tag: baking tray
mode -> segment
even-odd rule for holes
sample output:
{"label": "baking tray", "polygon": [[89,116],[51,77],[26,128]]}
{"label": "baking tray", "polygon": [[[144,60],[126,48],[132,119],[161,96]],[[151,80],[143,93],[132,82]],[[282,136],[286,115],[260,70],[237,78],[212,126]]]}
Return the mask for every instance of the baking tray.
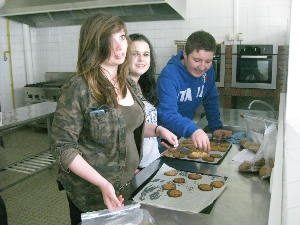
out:
{"label": "baking tray", "polygon": [[[212,164],[220,164],[227,154],[230,149],[232,145],[232,144],[228,142],[225,140],[211,140],[210,142],[211,146],[211,150],[208,154],[194,147],[190,139],[186,139],[182,141],[181,141],[178,147],[176,148],[170,148],[161,153],[162,156],[172,158],[198,162]],[[214,156],[218,155],[218,157],[213,157],[213,161],[208,161],[206,157],[209,156]]]}
{"label": "baking tray", "polygon": [[[165,164],[163,164],[160,169],[156,172],[154,176],[145,183],[134,196],[133,200],[142,204],[151,205],[156,207],[169,209],[174,210],[187,212],[196,213],[207,211],[216,200],[222,193],[225,189],[228,184],[228,177],[221,176],[217,175],[211,175],[202,173],[198,173],[203,177],[198,180],[192,180],[188,178],[189,172],[175,169]],[[176,189],[181,191],[182,195],[179,197],[169,197],[166,190],[163,189],[163,185],[167,183],[172,183],[175,178],[185,178],[185,183],[180,184],[176,183]],[[221,188],[214,188],[210,191],[203,191],[198,188],[198,184],[210,184],[211,182],[216,180],[225,182]],[[178,173],[174,176],[166,176],[164,173],[171,170],[176,170]]]}

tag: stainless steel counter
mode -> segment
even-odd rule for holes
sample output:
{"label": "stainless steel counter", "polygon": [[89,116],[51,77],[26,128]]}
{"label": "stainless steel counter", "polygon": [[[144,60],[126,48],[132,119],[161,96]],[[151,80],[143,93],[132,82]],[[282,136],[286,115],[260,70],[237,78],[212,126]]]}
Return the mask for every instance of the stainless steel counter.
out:
{"label": "stainless steel counter", "polygon": [[[5,134],[26,125],[31,123],[40,119],[47,119],[48,136],[50,133],[50,127],[51,121],[50,117],[54,112],[56,108],[56,102],[44,102],[17,108],[10,112],[2,112],[2,116],[0,126],[0,138]],[[16,176],[16,179],[7,179],[2,185],[1,183],[0,192],[26,179],[30,176],[52,165],[55,161],[55,160],[51,153],[47,150],[34,155],[26,154],[28,155],[19,161],[10,163],[2,168],[0,168],[0,172],[10,174],[6,171],[11,171],[20,173],[23,175]],[[4,145],[5,148],[5,143],[1,143]]]}
{"label": "stainless steel counter", "polygon": [[2,135],[7,132],[13,129],[23,126],[32,122],[43,118],[47,118],[48,130],[50,125],[49,116],[54,113],[54,112],[56,108],[56,102],[41,102],[43,103],[39,103],[26,106],[18,108],[10,112],[2,112],[2,123],[0,123],[0,135]]}
{"label": "stainless steel counter", "polygon": [[[182,170],[206,173],[211,174],[215,174],[229,177],[229,182],[227,187],[220,197],[216,201],[210,213],[206,214],[202,213],[194,214],[170,210],[144,205],[141,207],[148,210],[155,219],[158,225],[173,225],[177,224],[184,225],[234,225],[236,224],[251,225],[255,224],[260,225],[264,225],[268,224],[269,206],[270,202],[269,181],[261,180],[258,175],[248,174],[242,174],[238,172],[238,163],[232,161],[233,156],[239,152],[239,145],[233,145],[229,152],[220,165],[212,165],[201,163],[196,163],[188,161],[163,158],[157,160],[137,174],[134,180],[136,187],[140,186],[146,180],[164,163],[177,169]],[[243,120],[240,116],[240,113],[249,113],[249,110],[221,109],[221,116],[225,125],[235,126],[239,126],[243,127]],[[273,113],[262,111],[254,111],[259,115],[270,117]]]}
{"label": "stainless steel counter", "polygon": [[238,145],[233,145],[231,149],[223,161],[220,165],[212,165],[187,161],[162,158],[157,160],[148,167],[144,169],[135,177],[135,182],[138,187],[164,163],[177,169],[212,174],[216,174],[229,177],[229,182],[227,187],[220,197],[216,201],[209,215],[201,213],[197,214],[193,214],[158,208],[150,206],[142,205],[142,207],[148,210],[155,219],[158,225],[172,225],[176,224],[187,225],[209,225],[232,225],[236,224],[251,225],[255,224],[260,225],[268,224],[269,202],[270,202],[269,183],[266,181],[262,180],[256,175],[238,173],[238,163],[236,163],[231,160],[238,151]]}

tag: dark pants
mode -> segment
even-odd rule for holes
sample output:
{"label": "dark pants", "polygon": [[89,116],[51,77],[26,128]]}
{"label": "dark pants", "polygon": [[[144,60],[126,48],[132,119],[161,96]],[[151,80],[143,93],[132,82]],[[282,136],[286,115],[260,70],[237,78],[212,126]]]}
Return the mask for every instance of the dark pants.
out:
{"label": "dark pants", "polygon": [[8,224],[7,219],[7,214],[5,204],[2,198],[1,197],[0,195],[0,225],[6,225]]}
{"label": "dark pants", "polygon": [[76,207],[68,196],[67,197],[69,205],[70,215],[71,225],[77,225],[81,223],[81,214],[82,212]]}
{"label": "dark pants", "polygon": [[[81,222],[81,215],[82,211],[79,210],[74,204],[68,196],[67,194],[67,198],[69,206],[69,211],[70,215],[71,225],[79,225]],[[61,183],[57,180],[58,187],[59,191],[65,190],[64,189],[64,188]]]}

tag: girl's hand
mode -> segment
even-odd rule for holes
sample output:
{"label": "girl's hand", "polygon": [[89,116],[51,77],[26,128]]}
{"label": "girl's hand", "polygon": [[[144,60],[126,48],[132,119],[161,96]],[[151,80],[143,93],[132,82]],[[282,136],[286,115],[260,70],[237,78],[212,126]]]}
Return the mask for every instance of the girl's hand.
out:
{"label": "girl's hand", "polygon": [[161,126],[158,126],[156,130],[157,136],[159,136],[163,139],[166,139],[161,141],[166,144],[166,147],[171,147],[167,145],[171,145],[173,147],[177,147],[178,145],[178,141],[177,136],[167,129]]}
{"label": "girl's hand", "polygon": [[115,190],[113,186],[110,182],[106,182],[105,184],[101,185],[101,187],[99,187],[102,193],[103,199],[105,204],[109,210],[113,210],[121,207],[124,206],[124,199],[122,195],[121,195],[117,197],[115,193]]}

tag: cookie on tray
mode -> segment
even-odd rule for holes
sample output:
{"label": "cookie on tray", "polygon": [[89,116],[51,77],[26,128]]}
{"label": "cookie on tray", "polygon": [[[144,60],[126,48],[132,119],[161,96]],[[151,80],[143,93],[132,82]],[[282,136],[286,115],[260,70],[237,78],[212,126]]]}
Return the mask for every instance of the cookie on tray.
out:
{"label": "cookie on tray", "polygon": [[202,175],[201,174],[193,173],[189,173],[188,176],[189,179],[193,180],[197,180],[202,178]]}
{"label": "cookie on tray", "polygon": [[217,154],[214,153],[210,154],[210,157],[217,158],[222,158],[222,155],[221,154]]}
{"label": "cookie on tray", "polygon": [[185,183],[185,179],[182,177],[178,177],[180,178],[174,178],[173,181],[175,183]]}
{"label": "cookie on tray", "polygon": [[200,159],[202,154],[200,152],[192,151],[194,152],[190,152],[187,156],[188,158],[193,159]]}
{"label": "cookie on tray", "polygon": [[188,144],[193,144],[193,143],[192,139],[188,138],[189,139],[185,139],[181,141],[180,142],[181,145]]}
{"label": "cookie on tray", "polygon": [[224,184],[224,182],[222,181],[212,181],[211,184],[212,187],[217,188],[221,188]]}
{"label": "cookie on tray", "polygon": [[176,197],[174,198],[182,196],[182,192],[180,190],[174,189],[175,190],[171,190],[167,191],[168,196],[171,197]]}
{"label": "cookie on tray", "polygon": [[213,187],[209,184],[199,184],[198,187],[200,190],[205,191],[209,191],[213,190]]}
{"label": "cookie on tray", "polygon": [[176,158],[184,158],[185,156],[186,155],[182,152],[178,150],[177,150],[173,152],[173,157]]}
{"label": "cookie on tray", "polygon": [[205,156],[201,158],[203,159],[201,160],[208,162],[214,162],[214,158],[210,156]]}
{"label": "cookie on tray", "polygon": [[208,153],[207,153],[203,151],[194,151],[190,153],[187,155],[188,158],[193,159],[200,159],[202,157],[208,156]]}
{"label": "cookie on tray", "polygon": [[171,170],[164,172],[164,175],[169,176],[175,176],[179,173],[178,172],[177,170]]}
{"label": "cookie on tray", "polygon": [[219,145],[220,146],[218,146],[216,151],[222,152],[226,152],[228,149],[228,147]]}
{"label": "cookie on tray", "polygon": [[176,189],[176,184],[169,182],[170,183],[163,184],[162,187],[163,190],[172,190]]}

